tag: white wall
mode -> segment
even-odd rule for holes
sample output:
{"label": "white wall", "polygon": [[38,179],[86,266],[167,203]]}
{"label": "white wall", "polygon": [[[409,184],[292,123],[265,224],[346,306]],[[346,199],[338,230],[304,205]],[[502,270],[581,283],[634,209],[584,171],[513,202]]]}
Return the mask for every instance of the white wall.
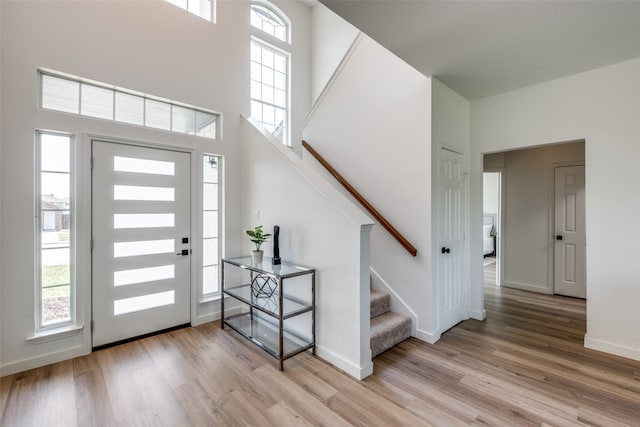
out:
{"label": "white wall", "polygon": [[419,250],[415,259],[381,227],[375,227],[372,233],[371,265],[384,281],[388,283],[402,300],[411,306],[418,317],[417,336],[432,340],[431,304],[431,201],[429,189],[431,185],[430,112],[431,80],[413,69],[368,37],[363,35],[347,61],[318,102],[303,131],[304,138]]}
{"label": "white wall", "polygon": [[[89,257],[86,251],[80,254],[78,289],[78,318],[84,328],[80,333],[64,338],[36,344],[25,339],[34,334],[35,305],[34,284],[34,129],[63,131],[75,134],[78,145],[79,163],[86,159],[88,133],[190,148],[198,156],[205,152],[223,155],[225,159],[225,227],[228,235],[236,235],[241,227],[237,213],[240,209],[239,170],[240,113],[248,112],[249,86],[249,34],[248,1],[218,2],[218,23],[214,25],[163,1],[129,2],[82,2],[48,1],[44,2],[0,2],[2,58],[1,68],[2,112],[1,214],[2,252],[1,275],[0,363],[5,374],[85,353],[90,350]],[[222,112],[224,137],[220,142],[38,109],[37,67],[45,67]],[[78,219],[86,231],[90,215],[86,198],[78,200]],[[195,322],[211,318],[217,309],[216,303],[197,307]],[[79,164],[78,181],[81,187],[89,185],[90,177],[85,164]],[[225,250],[229,253],[239,253],[240,240],[227,238]],[[80,232],[79,249],[86,248],[90,235]],[[199,206],[201,192],[194,179],[195,209]]]}
{"label": "white wall", "polygon": [[[242,192],[245,196],[240,216],[244,228],[252,228],[256,225],[262,225],[270,232],[275,224],[280,226],[280,255],[283,260],[317,268],[316,294],[317,318],[316,322],[317,354],[360,380],[372,373],[371,353],[369,346],[369,237],[372,221],[303,161],[288,149],[259,131],[250,122],[243,125],[243,149]],[[266,256],[273,256],[272,241],[262,246]],[[245,253],[249,252],[251,246],[245,236],[237,236],[245,241]]]}
{"label": "white wall", "polygon": [[312,9],[311,18],[311,98],[314,103],[318,98],[351,45],[354,41],[359,32],[356,28],[322,4],[318,2]]}
{"label": "white wall", "polygon": [[[640,360],[640,336],[637,332],[640,316],[637,303],[640,299],[640,265],[637,261],[637,243],[640,239],[640,229],[637,225],[637,214],[640,210],[640,199],[635,196],[640,178],[640,152],[639,148],[640,122],[637,116],[640,106],[640,58],[500,95],[471,102],[472,164],[472,243],[474,263],[480,264],[481,255],[480,228],[481,217],[480,178],[482,171],[481,153],[501,151],[564,141],[585,140],[587,251],[587,331],[585,346]],[[472,287],[481,288],[481,275],[471,274]]]}

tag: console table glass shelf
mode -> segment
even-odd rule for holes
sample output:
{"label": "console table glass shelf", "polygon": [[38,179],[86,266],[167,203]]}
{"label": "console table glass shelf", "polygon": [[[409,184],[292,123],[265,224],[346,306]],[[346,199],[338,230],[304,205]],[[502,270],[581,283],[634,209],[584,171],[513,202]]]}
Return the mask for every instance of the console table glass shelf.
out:
{"label": "console table glass shelf", "polygon": [[[279,360],[282,371],[284,360],[311,348],[315,355],[315,269],[291,264],[283,261],[281,265],[271,265],[271,259],[267,258],[260,264],[253,264],[250,256],[234,258],[226,258],[222,260],[222,291],[223,297],[221,301],[222,318],[221,327],[228,326]],[[285,290],[285,279],[308,275],[310,279],[310,289],[309,298],[301,298],[295,297]],[[310,338],[306,338],[284,328],[284,321],[304,314],[311,313],[311,325]],[[239,314],[225,316],[225,295],[243,303],[247,311]],[[231,267],[240,269],[241,283],[229,286],[226,282],[229,275],[224,272]],[[296,280],[295,287],[305,285]]]}

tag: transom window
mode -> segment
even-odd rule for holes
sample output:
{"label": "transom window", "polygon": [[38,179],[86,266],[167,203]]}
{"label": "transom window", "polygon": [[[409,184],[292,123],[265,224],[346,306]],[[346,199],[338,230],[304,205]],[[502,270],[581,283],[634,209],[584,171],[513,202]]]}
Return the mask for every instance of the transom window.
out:
{"label": "transom window", "polygon": [[276,8],[268,3],[262,1],[251,3],[251,20],[252,32],[250,65],[251,69],[250,81],[251,89],[251,116],[276,138],[285,144],[290,145],[290,91],[290,66],[291,56],[289,51],[290,33],[290,26],[288,18]]}
{"label": "transom window", "polygon": [[41,90],[41,107],[47,109],[90,117],[113,121],[213,139],[218,139],[220,114],[173,101],[162,99],[121,88],[117,88],[104,83],[96,82],[47,70],[40,70]]}

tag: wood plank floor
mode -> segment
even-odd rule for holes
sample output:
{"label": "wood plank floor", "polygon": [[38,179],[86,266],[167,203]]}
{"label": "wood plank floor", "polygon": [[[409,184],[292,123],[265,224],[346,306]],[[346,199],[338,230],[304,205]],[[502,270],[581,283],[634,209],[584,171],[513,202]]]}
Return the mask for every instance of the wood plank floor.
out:
{"label": "wood plank floor", "polygon": [[585,327],[585,301],[492,287],[485,287],[485,301],[488,314],[486,322],[467,320],[447,332],[435,346],[411,338],[374,359],[374,375],[359,383],[307,352],[285,362],[285,372],[278,371],[276,361],[229,330],[220,330],[218,322],[171,332],[96,352],[91,355],[2,378],[0,389],[0,425],[5,426],[338,426],[442,426],[475,425],[516,426],[640,426],[640,363],[584,349],[582,343]]}

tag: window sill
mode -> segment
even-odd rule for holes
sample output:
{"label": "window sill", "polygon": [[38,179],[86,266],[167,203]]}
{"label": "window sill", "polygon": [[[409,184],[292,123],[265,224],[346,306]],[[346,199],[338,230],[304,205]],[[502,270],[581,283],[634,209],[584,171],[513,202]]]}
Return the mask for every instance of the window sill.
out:
{"label": "window sill", "polygon": [[32,336],[26,338],[26,341],[31,343],[36,344],[52,341],[69,337],[76,335],[82,332],[83,326],[72,325],[58,328],[44,331],[36,333]]}
{"label": "window sill", "polygon": [[202,304],[218,301],[221,299],[221,295],[217,294],[219,295],[204,297],[199,300],[199,303]]}

